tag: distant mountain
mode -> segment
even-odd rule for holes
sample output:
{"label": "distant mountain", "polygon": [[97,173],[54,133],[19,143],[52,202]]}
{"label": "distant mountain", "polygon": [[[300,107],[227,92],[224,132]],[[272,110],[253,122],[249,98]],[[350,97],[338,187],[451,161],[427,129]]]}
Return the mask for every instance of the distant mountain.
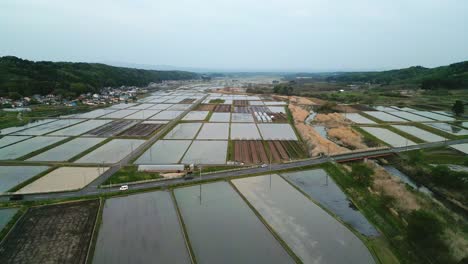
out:
{"label": "distant mountain", "polygon": [[16,92],[24,96],[29,96],[35,94],[47,94],[52,92],[68,96],[74,96],[82,93],[98,91],[100,89],[107,86],[116,87],[124,85],[131,86],[143,86],[153,82],[159,82],[165,80],[182,80],[195,79],[200,78],[198,74],[192,72],[178,71],[165,71],[147,70],[117,67],[96,63],[80,63],[39,61],[37,62],[25,60],[12,56],[0,57],[0,96],[6,96],[12,92]]}
{"label": "distant mountain", "polygon": [[416,66],[403,69],[375,72],[351,72],[331,74],[325,78],[327,81],[350,82],[365,82],[388,85],[389,84],[415,84],[424,89],[468,89],[468,61],[466,61],[433,68],[427,68],[419,66]]}

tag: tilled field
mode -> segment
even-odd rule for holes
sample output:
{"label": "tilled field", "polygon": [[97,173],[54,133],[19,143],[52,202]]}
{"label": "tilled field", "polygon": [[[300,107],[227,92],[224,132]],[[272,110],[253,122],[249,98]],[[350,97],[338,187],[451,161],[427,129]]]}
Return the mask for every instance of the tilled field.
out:
{"label": "tilled field", "polygon": [[88,132],[87,135],[102,136],[112,136],[117,134],[132,126],[137,123],[138,123],[138,121],[126,120],[117,120],[110,123],[104,125]]}
{"label": "tilled field", "polygon": [[246,100],[233,100],[234,107],[235,106],[246,106],[248,105],[248,101]]}
{"label": "tilled field", "polygon": [[231,112],[231,105],[219,104],[220,105],[216,105],[214,109],[214,112]]}
{"label": "tilled field", "polygon": [[197,108],[196,110],[203,111],[213,111],[217,105],[211,104],[200,104]]}
{"label": "tilled field", "polygon": [[85,263],[87,253],[99,207],[99,200],[79,202],[31,208],[19,221],[14,228],[3,241],[0,247],[0,263]]}
{"label": "tilled field", "polygon": [[144,137],[148,136],[154,132],[155,131],[161,128],[165,124],[138,124],[130,128],[119,134],[121,136],[133,136]]}
{"label": "tilled field", "polygon": [[271,151],[272,160],[275,162],[285,161],[294,159],[298,159],[307,157],[306,151],[304,149],[297,141],[280,141],[274,140],[276,141],[266,141],[268,146]]}
{"label": "tilled field", "polygon": [[234,161],[241,162],[248,164],[253,164],[268,163],[268,159],[267,154],[263,145],[262,141],[258,140],[240,140],[238,141],[232,141],[233,147],[233,153],[232,157]]}
{"label": "tilled field", "polygon": [[268,107],[264,106],[235,106],[233,112],[236,113],[247,113],[260,112],[271,113],[271,111]]}

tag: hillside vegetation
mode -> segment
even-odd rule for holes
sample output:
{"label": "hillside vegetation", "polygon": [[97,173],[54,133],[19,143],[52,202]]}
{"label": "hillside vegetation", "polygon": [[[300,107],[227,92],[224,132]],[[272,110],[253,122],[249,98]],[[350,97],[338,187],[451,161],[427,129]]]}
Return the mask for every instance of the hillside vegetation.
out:
{"label": "hillside vegetation", "polygon": [[468,89],[468,61],[467,61],[434,68],[426,68],[418,66],[402,69],[377,72],[355,72],[336,74],[326,77],[326,81],[349,82],[362,82],[388,85],[389,84],[415,84],[424,89]]}
{"label": "hillside vegetation", "polygon": [[146,70],[116,67],[95,63],[83,63],[55,62],[41,61],[37,62],[25,60],[11,56],[0,57],[0,96],[6,96],[10,93],[16,92],[24,96],[29,96],[35,94],[44,94],[54,93],[69,96],[75,96],[82,93],[99,91],[98,90],[106,86],[116,87],[124,85],[129,86],[143,86],[153,82],[159,82],[165,80],[184,80],[198,78],[196,73],[177,71],[164,71]]}

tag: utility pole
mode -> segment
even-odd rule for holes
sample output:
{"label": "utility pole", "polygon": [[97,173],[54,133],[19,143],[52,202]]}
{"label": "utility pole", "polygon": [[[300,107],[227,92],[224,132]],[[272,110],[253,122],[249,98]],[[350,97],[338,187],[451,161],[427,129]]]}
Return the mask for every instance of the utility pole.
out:
{"label": "utility pole", "polygon": [[272,180],[271,169],[272,156],[272,152],[270,148],[269,166],[269,186],[271,191]]}
{"label": "utility pole", "polygon": [[202,177],[202,167],[199,163],[199,173],[200,183],[199,194],[200,204],[201,206],[202,198],[202,181],[201,183]]}

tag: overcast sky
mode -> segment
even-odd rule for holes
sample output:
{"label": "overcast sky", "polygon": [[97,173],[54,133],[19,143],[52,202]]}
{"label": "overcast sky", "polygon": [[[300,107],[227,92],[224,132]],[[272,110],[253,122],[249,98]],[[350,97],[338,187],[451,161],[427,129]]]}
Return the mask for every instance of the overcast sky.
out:
{"label": "overcast sky", "polygon": [[165,0],[0,0],[0,55],[12,55],[33,60],[76,61],[95,62],[110,61],[140,64],[163,65],[231,70],[255,70],[308,71],[389,69],[420,65],[430,67],[468,60],[468,0],[462,0]]}

